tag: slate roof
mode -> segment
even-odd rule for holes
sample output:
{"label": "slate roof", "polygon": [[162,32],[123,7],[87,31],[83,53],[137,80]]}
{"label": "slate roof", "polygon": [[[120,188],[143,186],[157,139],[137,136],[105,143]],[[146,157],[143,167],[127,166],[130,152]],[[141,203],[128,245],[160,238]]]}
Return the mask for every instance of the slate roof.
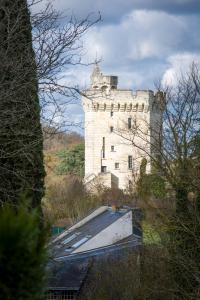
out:
{"label": "slate roof", "polygon": [[101,260],[108,257],[109,256],[117,256],[128,252],[134,250],[138,249],[142,244],[142,239],[143,238],[132,235],[128,237],[111,245],[107,246],[105,246],[78,253],[73,253],[69,255],[64,254],[63,256],[59,256],[55,258],[55,261],[65,261],[65,262],[69,261],[71,262],[75,260],[75,261],[81,259],[90,259]]}
{"label": "slate roof", "polygon": [[73,290],[77,291],[80,289],[87,274],[89,266],[89,261],[84,259],[77,259],[71,262],[69,261],[59,261],[61,262],[54,261],[50,262],[48,268],[48,272],[49,276],[48,281],[48,289],[51,290]]}
{"label": "slate roof", "polygon": [[61,234],[61,238],[58,237],[51,247],[53,250],[53,255],[54,257],[66,255],[70,255],[76,247],[77,249],[80,242],[81,246],[83,244],[90,239],[110,225],[120,218],[132,209],[128,208],[125,208],[117,210],[119,211],[113,212],[111,207],[108,207],[107,209],[87,222],[81,226],[69,232],[65,235]]}
{"label": "slate roof", "polygon": [[[95,261],[107,259],[110,255],[111,256],[117,259],[121,256],[126,255],[128,251],[137,251],[142,243],[142,233],[140,227],[138,225],[141,218],[140,212],[136,210],[134,214],[136,219],[136,223],[133,227],[133,235],[130,236],[111,245],[78,253],[72,253],[72,251],[66,252],[65,249],[74,245],[86,236],[89,236],[88,239],[95,235],[130,211],[129,207],[113,212],[109,206],[106,210],[79,227],[70,231],[63,235],[60,235],[61,238],[54,239],[55,242],[49,246],[55,250],[53,254],[54,259],[48,264],[48,290],[67,290],[80,291],[86,277],[91,264]],[[71,236],[78,234],[72,239],[70,239]],[[64,244],[62,243],[68,239],[68,241]]]}
{"label": "slate roof", "polygon": [[60,257],[51,262],[48,267],[49,271],[48,290],[69,290],[80,291],[81,288],[85,281],[90,268],[95,262],[100,261],[106,261],[110,257],[117,260],[124,256],[133,251],[138,251],[140,247],[141,243],[141,239],[131,236],[113,245],[100,248],[76,254],[72,254],[68,256]]}

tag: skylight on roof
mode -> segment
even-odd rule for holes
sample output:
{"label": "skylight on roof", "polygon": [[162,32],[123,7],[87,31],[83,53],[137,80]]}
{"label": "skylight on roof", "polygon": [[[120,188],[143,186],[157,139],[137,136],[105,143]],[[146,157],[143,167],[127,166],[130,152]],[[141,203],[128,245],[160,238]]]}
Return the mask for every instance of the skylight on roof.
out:
{"label": "skylight on roof", "polygon": [[71,252],[72,250],[72,248],[70,247],[64,250],[66,252]]}
{"label": "skylight on roof", "polygon": [[64,245],[68,243],[77,237],[80,233],[76,233],[70,236],[66,239],[63,241],[62,242],[63,246]]}
{"label": "skylight on roof", "polygon": [[88,236],[83,238],[82,239],[73,245],[72,246],[73,248],[77,248],[78,247],[88,240],[90,238]]}

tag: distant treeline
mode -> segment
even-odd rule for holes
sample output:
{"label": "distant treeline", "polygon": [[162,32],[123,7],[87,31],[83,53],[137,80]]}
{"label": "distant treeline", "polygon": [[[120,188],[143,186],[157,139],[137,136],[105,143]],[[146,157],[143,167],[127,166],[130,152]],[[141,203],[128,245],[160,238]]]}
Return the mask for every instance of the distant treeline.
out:
{"label": "distant treeline", "polygon": [[70,131],[65,132],[61,132],[55,128],[53,127],[51,127],[43,126],[44,146],[44,151],[58,151],[63,149],[70,148],[74,147],[75,145],[83,143],[84,139],[85,138],[76,132],[68,132]]}

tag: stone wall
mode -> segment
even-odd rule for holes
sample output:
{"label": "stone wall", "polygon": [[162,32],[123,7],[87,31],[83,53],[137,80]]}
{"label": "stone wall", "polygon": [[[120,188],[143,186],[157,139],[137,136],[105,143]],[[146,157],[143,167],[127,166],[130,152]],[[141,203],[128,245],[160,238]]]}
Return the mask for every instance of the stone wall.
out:
{"label": "stone wall", "polygon": [[[139,169],[142,158],[146,157],[149,162],[147,153],[151,153],[150,144],[150,127],[154,128],[160,124],[162,114],[160,100],[153,92],[149,90],[132,92],[131,90],[125,90],[117,89],[117,85],[114,89],[107,85],[102,91],[101,86],[95,76],[95,88],[91,88],[86,91],[82,101],[85,114],[85,178],[93,174],[97,176],[103,172],[110,172],[114,177],[119,188],[126,189],[133,180],[133,175],[135,176],[139,173]],[[133,159],[132,168],[129,168],[128,159],[130,155]],[[104,184],[111,187],[111,183],[108,183],[108,175]],[[150,172],[150,161],[147,166],[147,171]],[[137,128],[139,135],[135,134],[134,128]],[[132,140],[138,147],[133,146]],[[104,84],[101,78],[100,83]],[[129,122],[131,122],[131,129]]]}

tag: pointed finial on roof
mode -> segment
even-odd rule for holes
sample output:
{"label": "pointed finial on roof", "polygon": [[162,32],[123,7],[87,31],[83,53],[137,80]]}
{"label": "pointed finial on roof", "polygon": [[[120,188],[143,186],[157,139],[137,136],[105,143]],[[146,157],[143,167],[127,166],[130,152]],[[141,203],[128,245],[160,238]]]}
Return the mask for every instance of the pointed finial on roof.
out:
{"label": "pointed finial on roof", "polygon": [[96,52],[94,67],[91,77],[94,78],[92,77],[97,77],[101,75],[101,71],[99,65],[99,61],[97,51]]}
{"label": "pointed finial on roof", "polygon": [[94,68],[92,73],[92,77],[97,76],[99,76],[101,73],[101,71],[97,61],[95,61]]}
{"label": "pointed finial on roof", "polygon": [[95,63],[96,64],[98,64],[98,57],[97,59],[98,55],[96,50]]}
{"label": "pointed finial on roof", "polygon": [[93,73],[96,77],[97,76],[101,74],[101,72],[100,68],[98,64],[96,64],[94,68]]}

